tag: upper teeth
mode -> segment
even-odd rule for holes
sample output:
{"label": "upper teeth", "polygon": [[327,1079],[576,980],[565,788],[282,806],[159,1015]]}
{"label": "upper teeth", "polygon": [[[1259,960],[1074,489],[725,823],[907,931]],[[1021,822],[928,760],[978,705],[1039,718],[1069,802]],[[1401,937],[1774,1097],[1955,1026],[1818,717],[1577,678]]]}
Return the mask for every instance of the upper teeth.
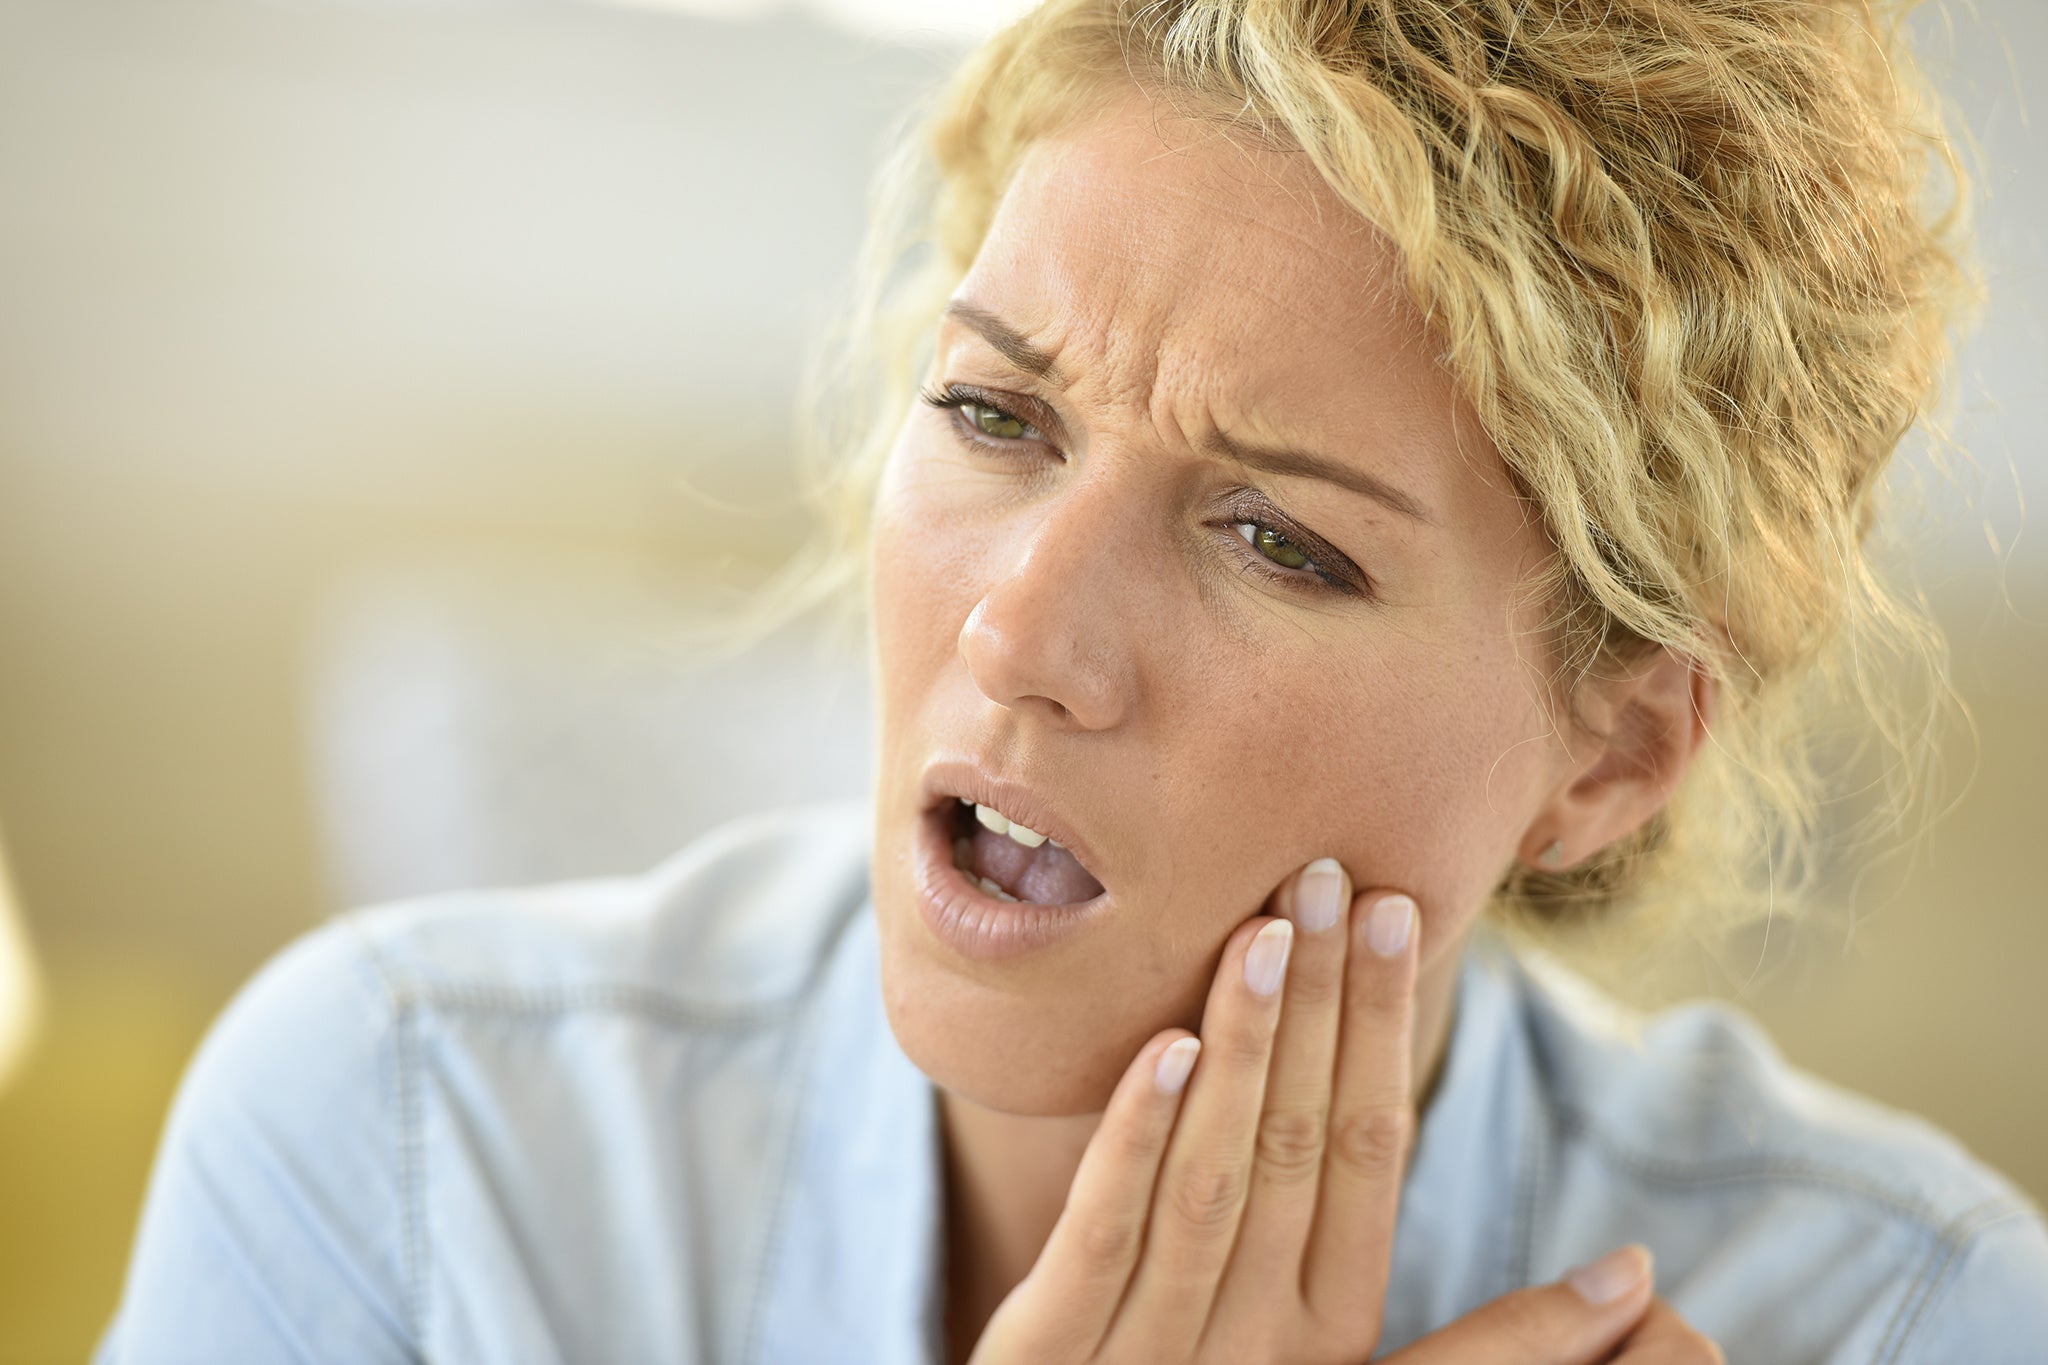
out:
{"label": "upper teeth", "polygon": [[[976,803],[974,808],[977,821],[985,827],[998,834],[1003,834],[1027,847],[1036,847],[1048,841],[1047,836],[1008,818],[992,807]],[[1051,840],[1052,845],[1056,848],[1065,848],[1056,840]]]}

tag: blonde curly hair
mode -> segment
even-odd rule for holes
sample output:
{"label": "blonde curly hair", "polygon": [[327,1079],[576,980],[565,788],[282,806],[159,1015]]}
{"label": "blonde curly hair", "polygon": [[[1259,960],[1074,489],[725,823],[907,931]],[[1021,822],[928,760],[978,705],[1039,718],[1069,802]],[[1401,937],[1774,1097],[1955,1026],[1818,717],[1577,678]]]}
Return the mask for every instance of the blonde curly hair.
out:
{"label": "blonde curly hair", "polygon": [[972,261],[1024,147],[1141,86],[1190,114],[1299,151],[1400,253],[1409,292],[1558,553],[1532,591],[1548,607],[1557,700],[1568,706],[1576,685],[1659,646],[1688,656],[1718,684],[1709,742],[1666,809],[1633,834],[1563,872],[1517,868],[1498,886],[1491,911],[1512,935],[1619,950],[1754,915],[1763,878],[1778,910],[1810,883],[1826,772],[1816,760],[1816,708],[1845,700],[1889,756],[1881,825],[1902,827],[1932,756],[1933,721],[1948,693],[1942,640],[1923,611],[1880,581],[1870,543],[1883,471],[1936,394],[1973,277],[1964,265],[1966,177],[1904,36],[1904,8],[1865,0],[1049,0],[976,50],[903,137],[878,182],[860,286],[844,328],[826,340],[811,391],[825,396],[802,467],[820,533],[754,600],[755,633],[823,601],[865,610],[868,519],[879,475],[926,358],[939,310]]}

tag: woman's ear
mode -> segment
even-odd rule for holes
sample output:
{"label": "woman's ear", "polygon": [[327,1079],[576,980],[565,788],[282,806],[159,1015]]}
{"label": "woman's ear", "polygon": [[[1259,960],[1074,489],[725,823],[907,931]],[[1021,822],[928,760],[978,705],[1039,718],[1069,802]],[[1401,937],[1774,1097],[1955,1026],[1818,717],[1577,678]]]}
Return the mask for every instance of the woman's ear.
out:
{"label": "woman's ear", "polygon": [[1715,697],[1714,679],[1691,658],[1659,646],[1615,677],[1586,679],[1578,696],[1578,725],[1566,734],[1570,759],[1556,788],[1523,835],[1519,854],[1528,865],[1552,872],[1575,864],[1635,830],[1661,809],[1684,776],[1709,728]]}

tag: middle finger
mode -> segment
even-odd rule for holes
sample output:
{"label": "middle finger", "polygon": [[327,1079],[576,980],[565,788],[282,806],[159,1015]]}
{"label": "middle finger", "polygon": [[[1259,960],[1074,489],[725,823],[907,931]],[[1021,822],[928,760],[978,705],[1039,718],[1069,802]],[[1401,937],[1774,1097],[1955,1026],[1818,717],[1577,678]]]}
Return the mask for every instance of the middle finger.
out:
{"label": "middle finger", "polygon": [[1181,1359],[1194,1352],[1215,1306],[1215,1293],[1238,1227],[1293,935],[1292,922],[1258,915],[1239,927],[1227,942],[1202,1016],[1202,1049],[1188,1085],[1156,1186],[1141,1259],[1124,1305],[1103,1352],[1110,1358]]}
{"label": "middle finger", "polygon": [[1274,911],[1295,923],[1297,934],[1261,1112],[1246,1208],[1219,1299],[1219,1308],[1255,1317],[1254,1306],[1274,1307],[1276,1294],[1291,1302],[1301,1295],[1304,1256],[1317,1206],[1317,1190],[1325,1153],[1345,975],[1351,881],[1336,859],[1322,858],[1305,866],[1276,890]]}

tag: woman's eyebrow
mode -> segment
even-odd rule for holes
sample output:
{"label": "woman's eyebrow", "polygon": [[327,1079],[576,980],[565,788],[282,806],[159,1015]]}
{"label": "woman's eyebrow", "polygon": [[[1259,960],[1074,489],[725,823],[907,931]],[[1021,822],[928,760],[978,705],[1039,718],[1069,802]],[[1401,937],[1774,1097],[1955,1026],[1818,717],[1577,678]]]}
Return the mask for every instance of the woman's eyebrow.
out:
{"label": "woman's eyebrow", "polygon": [[[1279,476],[1312,477],[1358,493],[1412,519],[1435,526],[1437,520],[1421,502],[1391,483],[1328,458],[1298,450],[1266,447],[1239,442],[1219,431],[1205,437],[1201,444],[1213,454],[1237,464]],[[947,304],[944,316],[960,321],[979,335],[1010,364],[1056,387],[1066,386],[1053,355],[1031,343],[1024,334],[989,311],[960,299]]]}
{"label": "woman's eyebrow", "polygon": [[1280,476],[1307,477],[1328,482],[1376,501],[1398,513],[1432,526],[1438,523],[1426,505],[1393,484],[1329,458],[1294,449],[1267,447],[1242,443],[1217,430],[1203,437],[1200,443],[1212,453],[1239,465]]}
{"label": "woman's eyebrow", "polygon": [[945,316],[963,322],[1015,367],[1056,387],[1065,387],[1066,381],[1050,353],[1031,344],[1022,333],[993,314],[970,303],[954,299],[945,309]]}

